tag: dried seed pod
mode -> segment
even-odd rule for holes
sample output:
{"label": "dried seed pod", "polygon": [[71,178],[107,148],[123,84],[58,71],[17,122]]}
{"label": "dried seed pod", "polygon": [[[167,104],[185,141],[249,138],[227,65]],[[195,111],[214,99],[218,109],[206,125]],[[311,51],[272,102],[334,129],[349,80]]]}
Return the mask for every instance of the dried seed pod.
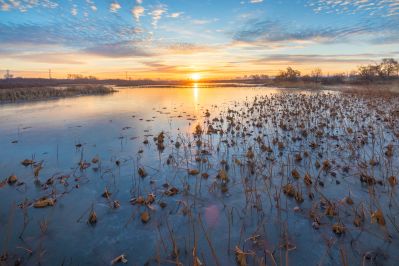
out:
{"label": "dried seed pod", "polygon": [[398,183],[397,178],[394,176],[390,176],[388,179],[389,184],[393,187],[397,185]]}
{"label": "dried seed pod", "polygon": [[300,179],[301,176],[300,176],[299,172],[295,169],[293,170],[292,170],[291,174],[293,178],[298,179]]}
{"label": "dried seed pod", "polygon": [[138,172],[139,176],[143,178],[147,176],[147,173],[143,167],[139,167],[141,168],[138,168]]}
{"label": "dried seed pod", "polygon": [[341,223],[337,223],[333,225],[332,229],[335,234],[340,235],[345,233],[346,231],[346,226],[345,228],[344,224]]}

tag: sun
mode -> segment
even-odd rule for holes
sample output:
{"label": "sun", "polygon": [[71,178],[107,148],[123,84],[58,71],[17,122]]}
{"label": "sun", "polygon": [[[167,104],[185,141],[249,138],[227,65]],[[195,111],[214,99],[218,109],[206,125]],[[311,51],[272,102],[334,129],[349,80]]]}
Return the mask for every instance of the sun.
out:
{"label": "sun", "polygon": [[197,82],[197,81],[201,80],[201,74],[197,73],[192,73],[190,76],[190,77],[192,80]]}

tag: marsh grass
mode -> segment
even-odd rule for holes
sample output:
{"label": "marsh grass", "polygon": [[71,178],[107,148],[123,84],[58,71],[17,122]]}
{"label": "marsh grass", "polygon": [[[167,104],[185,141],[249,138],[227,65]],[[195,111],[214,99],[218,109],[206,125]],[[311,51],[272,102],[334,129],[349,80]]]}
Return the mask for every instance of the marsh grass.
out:
{"label": "marsh grass", "polygon": [[45,100],[49,99],[71,97],[75,96],[90,95],[103,95],[112,93],[117,91],[112,88],[108,86],[100,85],[74,85],[76,86],[60,87],[42,87],[22,88],[0,89],[0,102],[11,102],[26,101]]}

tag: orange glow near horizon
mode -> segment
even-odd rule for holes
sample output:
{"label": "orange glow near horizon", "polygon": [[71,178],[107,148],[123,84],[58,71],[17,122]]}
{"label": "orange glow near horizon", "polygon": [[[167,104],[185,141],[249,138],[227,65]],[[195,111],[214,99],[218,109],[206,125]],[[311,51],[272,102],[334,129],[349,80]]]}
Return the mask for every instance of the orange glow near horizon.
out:
{"label": "orange glow near horizon", "polygon": [[200,81],[201,79],[202,78],[200,73],[192,73],[190,76],[191,80],[192,80],[196,82]]}
{"label": "orange glow near horizon", "polygon": [[[228,68],[222,66],[217,63],[209,63],[201,65],[195,73],[181,67],[177,67],[170,69],[160,70],[149,67],[125,70],[120,70],[117,65],[111,67],[93,66],[80,66],[64,68],[59,68],[49,64],[47,68],[40,68],[30,72],[29,68],[22,70],[19,65],[14,65],[10,64],[10,72],[14,77],[33,78],[48,78],[50,68],[52,78],[59,79],[63,79],[67,78],[68,74],[76,74],[84,76],[93,76],[101,80],[108,79],[125,79],[138,80],[142,79],[181,80],[188,80],[192,82],[204,82],[205,80],[222,79],[232,79],[239,77],[261,74],[269,75],[271,77],[276,76],[280,70],[284,70],[289,66],[300,71],[302,75],[306,75],[310,74],[316,65],[322,69],[323,75],[331,75],[339,73],[348,73],[356,68],[361,64],[354,62],[355,63],[337,64],[313,64],[315,65],[280,63],[282,64],[260,65],[252,65],[244,62],[236,66]],[[0,79],[6,73],[5,70],[0,70]]]}

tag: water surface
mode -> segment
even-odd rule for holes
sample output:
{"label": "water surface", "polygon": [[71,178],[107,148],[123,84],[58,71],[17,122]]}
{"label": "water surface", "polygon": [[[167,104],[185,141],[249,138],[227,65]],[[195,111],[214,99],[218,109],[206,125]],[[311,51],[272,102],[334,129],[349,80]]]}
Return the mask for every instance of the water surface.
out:
{"label": "water surface", "polygon": [[[328,228],[323,231],[313,230],[307,211],[314,203],[307,200],[302,204],[303,212],[291,211],[298,204],[282,195],[282,208],[278,209],[273,199],[277,191],[256,190],[270,173],[252,174],[248,170],[234,164],[235,159],[245,160],[247,149],[253,145],[255,137],[261,132],[255,125],[245,124],[244,118],[252,115],[247,109],[254,100],[266,96],[270,99],[287,91],[273,88],[207,88],[196,85],[189,88],[119,88],[119,92],[104,96],[88,96],[36,102],[0,105],[0,177],[5,178],[14,173],[23,184],[0,188],[0,217],[0,251],[8,253],[8,262],[20,259],[25,264],[62,265],[108,265],[112,259],[125,253],[130,265],[157,264],[173,265],[177,260],[185,265],[192,264],[193,247],[197,246],[198,258],[208,264],[233,265],[236,260],[234,251],[236,246],[257,252],[258,256],[248,255],[248,260],[255,258],[258,264],[262,253],[269,264],[271,257],[285,263],[287,257],[296,265],[314,264],[341,265],[340,248],[344,249],[350,261],[360,262],[366,250],[375,250],[382,245],[385,253],[398,248],[397,238],[390,244],[384,241],[384,233],[369,234],[358,232],[354,235],[337,237]],[[236,146],[230,146],[223,135],[203,136],[203,146],[197,149],[193,133],[197,125],[207,128],[210,119],[230,116],[233,109],[238,111],[236,115],[244,124],[240,127],[248,127],[248,136],[235,136]],[[349,189],[356,199],[366,198],[367,189],[358,187],[358,178],[345,180],[343,175],[338,177],[344,184],[339,186],[331,176],[324,179],[327,185],[322,194],[338,201],[348,195]],[[44,196],[51,196],[57,199],[55,206],[41,209],[30,207],[22,209],[17,206],[26,200],[32,202]],[[260,134],[271,142],[277,131],[288,141],[292,136],[274,126],[271,118],[265,117],[264,131]],[[152,192],[157,200],[149,207],[130,204],[131,198],[144,197]],[[285,160],[308,144],[295,143],[279,155]],[[30,159],[44,166],[38,177],[34,177],[34,167],[20,165],[23,159]],[[218,171],[226,167],[230,178],[227,192],[218,180]],[[324,153],[347,162],[347,156],[330,150],[333,144],[325,144]],[[159,151],[153,138],[165,132],[165,150]],[[271,188],[280,188],[286,174],[273,174],[281,177],[270,179]],[[91,208],[97,213],[98,221],[94,227],[86,223]],[[187,169],[198,169],[209,174],[209,178],[188,175]],[[180,192],[175,196],[165,196],[166,184],[178,188]],[[316,151],[309,161],[296,166],[303,172],[317,157]],[[140,219],[140,214],[147,210],[152,218],[145,225]],[[270,164],[268,170],[279,165],[263,157],[257,163]],[[291,92],[307,98],[320,93],[315,92]],[[362,245],[352,248],[349,241],[353,238],[361,239]],[[144,179],[138,175],[137,168],[144,168],[148,174]],[[109,200],[101,196],[105,188],[112,193]],[[79,169],[80,161],[90,163],[88,169]],[[398,255],[392,255],[384,262],[394,263]],[[120,201],[120,208],[112,208],[114,200]],[[41,233],[40,224],[47,223],[47,230]],[[210,155],[196,154],[205,149],[211,151]],[[282,105],[277,115],[281,115],[288,108]],[[55,180],[53,184],[45,184],[50,177]],[[100,158],[100,163],[92,163],[92,158]],[[292,243],[292,249],[285,250],[284,246]],[[69,176],[64,183],[60,182],[62,176]],[[311,175],[317,175],[318,170],[313,168]],[[176,140],[182,144],[180,148],[175,147]],[[173,250],[179,250],[179,256],[174,256]],[[274,152],[277,159],[279,152],[277,147]],[[166,203],[166,208],[160,208],[160,203]],[[25,220],[26,229],[21,236]],[[386,205],[387,197],[381,200]],[[253,191],[243,191],[250,187]]]}

